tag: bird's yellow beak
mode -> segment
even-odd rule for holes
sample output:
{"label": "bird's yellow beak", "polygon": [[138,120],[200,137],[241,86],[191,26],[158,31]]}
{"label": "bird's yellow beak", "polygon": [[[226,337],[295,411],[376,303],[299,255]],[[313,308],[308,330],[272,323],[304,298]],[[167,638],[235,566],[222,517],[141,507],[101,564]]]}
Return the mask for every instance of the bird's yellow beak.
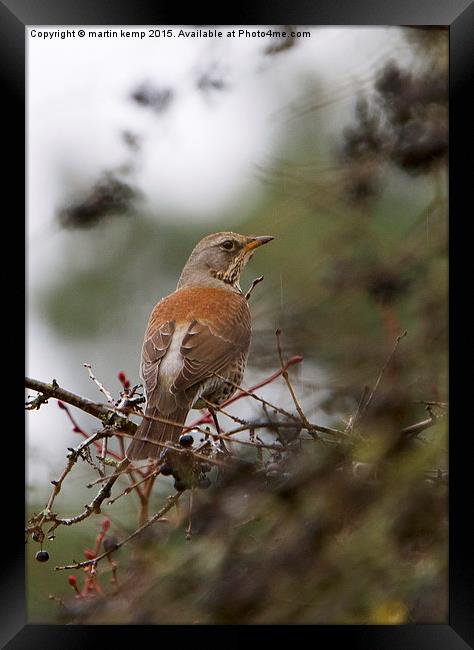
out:
{"label": "bird's yellow beak", "polygon": [[256,248],[273,240],[275,238],[272,236],[257,236],[255,237],[251,237],[249,242],[245,245],[244,250],[246,252],[250,251]]}

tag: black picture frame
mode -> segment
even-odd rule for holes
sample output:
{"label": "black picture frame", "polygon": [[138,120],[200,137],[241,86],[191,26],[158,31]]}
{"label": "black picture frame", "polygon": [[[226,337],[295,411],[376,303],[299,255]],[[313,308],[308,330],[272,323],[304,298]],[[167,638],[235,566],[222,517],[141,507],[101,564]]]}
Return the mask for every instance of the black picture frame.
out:
{"label": "black picture frame", "polygon": [[[3,297],[9,307],[24,285],[24,265],[20,263],[24,240],[23,197],[25,193],[25,27],[29,25],[53,25],[236,24],[367,25],[441,25],[449,27],[450,43],[450,429],[450,558],[449,623],[441,625],[361,626],[293,626],[282,629],[278,626],[235,627],[230,636],[228,628],[220,626],[181,628],[170,626],[66,626],[30,625],[26,624],[24,545],[19,533],[24,525],[24,496],[25,476],[20,467],[25,453],[22,425],[4,424],[4,460],[15,459],[15,469],[8,481],[8,497],[2,505],[4,555],[0,576],[0,642],[6,649],[110,647],[129,632],[135,643],[144,636],[155,644],[176,643],[176,635],[189,634],[193,644],[207,641],[238,643],[243,634],[251,633],[253,642],[270,642],[273,633],[295,636],[309,631],[314,643],[328,642],[367,649],[463,649],[474,646],[472,554],[474,547],[470,523],[471,505],[470,404],[471,380],[461,378],[462,365],[472,347],[469,324],[470,316],[462,310],[471,304],[469,249],[465,252],[463,246],[470,246],[468,229],[472,219],[469,194],[474,154],[474,143],[471,135],[474,112],[469,92],[474,76],[474,4],[472,0],[360,0],[343,4],[332,1],[294,2],[286,7],[280,2],[246,7],[240,3],[234,18],[214,11],[209,15],[200,3],[186,16],[178,17],[172,7],[149,1],[73,0],[0,0],[0,28],[1,74],[5,87],[2,104],[2,132],[7,144],[2,154],[8,166],[8,186],[3,189],[4,243],[10,242],[11,227],[16,226],[18,249],[15,267],[4,261],[3,270],[13,268],[12,278],[6,277],[7,293]],[[23,308],[5,309],[9,333],[18,332],[21,339]],[[22,365],[17,359],[5,372],[18,379],[18,389],[23,391]],[[25,349],[19,339],[17,350]]]}

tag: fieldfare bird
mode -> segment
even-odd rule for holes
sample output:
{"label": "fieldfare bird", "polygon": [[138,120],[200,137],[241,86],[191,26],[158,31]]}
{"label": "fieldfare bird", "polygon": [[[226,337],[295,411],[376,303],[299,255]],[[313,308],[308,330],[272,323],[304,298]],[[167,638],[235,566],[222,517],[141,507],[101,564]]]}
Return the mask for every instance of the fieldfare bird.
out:
{"label": "fieldfare bird", "polygon": [[209,404],[218,405],[230,397],[240,384],[245,368],[251,336],[251,319],[248,305],[239,283],[241,273],[256,248],[272,240],[271,236],[246,236],[231,232],[221,232],[206,236],[196,245],[183,269],[175,291],[158,302],[151,312],[142,347],[141,372],[147,401],[145,415],[127,450],[127,457],[131,460],[159,457],[162,449],[156,442],[175,441],[180,437],[189,410],[193,408],[206,408]]}

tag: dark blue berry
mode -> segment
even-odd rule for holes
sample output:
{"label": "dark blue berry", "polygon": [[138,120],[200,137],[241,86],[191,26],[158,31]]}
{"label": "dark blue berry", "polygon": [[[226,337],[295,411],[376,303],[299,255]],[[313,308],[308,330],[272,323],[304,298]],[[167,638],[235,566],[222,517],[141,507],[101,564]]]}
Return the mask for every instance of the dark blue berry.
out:
{"label": "dark blue berry", "polygon": [[193,436],[189,434],[185,434],[179,437],[179,444],[183,447],[187,447],[192,446],[192,445],[194,441]]}
{"label": "dark blue berry", "polygon": [[164,476],[168,476],[172,475],[173,471],[170,465],[166,463],[164,463],[160,468],[160,473]]}
{"label": "dark blue berry", "polygon": [[49,559],[49,553],[46,551],[45,551],[42,550],[37,552],[35,557],[37,561],[42,562],[47,562]]}
{"label": "dark blue berry", "polygon": [[179,492],[185,491],[187,488],[186,484],[183,481],[179,480],[175,480],[174,483],[174,488]]}

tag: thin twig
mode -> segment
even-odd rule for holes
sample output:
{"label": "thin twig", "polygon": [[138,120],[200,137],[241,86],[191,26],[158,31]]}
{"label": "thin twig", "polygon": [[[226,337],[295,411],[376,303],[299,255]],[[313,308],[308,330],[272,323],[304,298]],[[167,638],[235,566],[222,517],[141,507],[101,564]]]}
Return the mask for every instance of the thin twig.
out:
{"label": "thin twig", "polygon": [[[120,498],[127,495],[135,489],[136,489],[142,484],[152,477],[158,476],[160,472],[159,467],[152,472],[148,474],[143,478],[138,481],[133,482],[132,484],[127,487],[124,491],[120,493],[112,499],[108,501],[108,504],[111,505]],[[142,495],[142,493],[137,489],[138,494]]]}
{"label": "thin twig", "polygon": [[443,409],[447,409],[450,403],[446,402],[435,401],[419,400],[415,400],[414,403],[419,404],[421,404],[429,406],[436,406]]}
{"label": "thin twig", "polygon": [[192,519],[193,503],[193,499],[194,491],[195,490],[191,489],[189,499],[189,506],[188,525],[186,531],[186,540],[191,540],[192,534]]}
{"label": "thin twig", "polygon": [[293,401],[296,409],[300,417],[302,422],[307,430],[311,432],[311,425],[307,419],[301,407],[291,384],[285,362],[284,363],[282,352],[280,338],[281,334],[281,330],[277,328],[276,332],[278,353],[282,370],[282,375],[285,381]]}
{"label": "thin twig", "polygon": [[383,376],[386,370],[394,356],[401,340],[403,338],[407,335],[407,329],[403,333],[398,336],[394,345],[393,349],[384,364],[378,376],[374,386],[365,403],[360,410],[359,421],[367,411],[371,403],[380,383]]}
{"label": "thin twig", "polygon": [[[279,369],[263,380],[252,386],[247,389],[242,388],[242,387],[226,378],[216,373],[213,374],[231,385],[239,391],[239,392],[225,401],[221,406],[228,406],[238,400],[246,396],[252,396],[265,404],[265,400],[263,400],[254,394],[255,391],[275,381],[282,373],[282,369]],[[300,363],[303,359],[303,357],[299,355],[294,355],[286,362],[285,367],[286,369],[293,365]],[[201,422],[208,422],[208,420],[199,418],[196,422],[197,425]],[[294,416],[285,412],[282,414],[284,414],[295,419],[298,419]],[[278,409],[273,405],[267,403],[272,408]]]}
{"label": "thin twig", "polygon": [[[141,441],[148,442],[153,445],[166,449],[170,449],[177,453],[182,454],[187,454],[192,453],[194,457],[200,460],[223,467],[229,467],[229,464],[207,456],[199,454],[197,450],[191,450],[175,446],[167,442],[163,443],[158,441],[154,441],[144,438],[137,438],[137,440]],[[122,435],[127,436],[129,435],[119,432],[115,435]],[[218,437],[217,435],[209,434],[214,437]]]}
{"label": "thin twig", "polygon": [[[59,490],[53,492],[44,511],[31,519],[27,528],[27,532],[34,532],[44,523],[49,522],[53,522],[53,526],[48,531],[49,534],[61,525],[70,526],[78,523],[89,517],[93,513],[100,513],[100,508],[103,501],[110,496],[110,489],[121,474],[117,474],[111,476],[105,484],[101,488],[91,503],[84,506],[84,511],[75,517],[69,518],[61,518],[51,511],[52,504]],[[119,465],[117,469],[121,471],[131,463],[126,457]],[[64,475],[60,482],[62,482],[70,470],[67,466],[63,473]],[[70,453],[78,453],[77,449]]]}
{"label": "thin twig", "polygon": [[198,426],[191,424],[186,426],[173,420],[170,420],[166,418],[141,413],[134,410],[128,410],[129,413],[143,418],[143,419],[155,421],[166,424],[170,424],[184,430],[185,431],[196,430],[202,433],[207,433],[206,431]]}
{"label": "thin twig", "polygon": [[[281,452],[289,449],[288,447],[281,445],[272,444],[268,444],[261,442],[253,442],[249,440],[243,440],[234,438],[229,434],[225,434],[221,433],[219,437],[234,443],[237,443],[246,446],[250,446],[254,447],[258,449],[267,449],[279,451]],[[246,429],[249,429],[249,425],[247,425]]]}
{"label": "thin twig", "polygon": [[[300,423],[300,419],[295,415],[290,413],[284,409],[268,401],[251,391],[251,389],[246,390],[231,380],[217,373],[212,373],[217,377],[222,380],[231,385],[235,388],[241,390],[239,397],[247,396],[250,397],[264,405],[265,405],[284,416],[293,420]],[[279,372],[278,375],[279,376],[283,373]]]}
{"label": "thin twig", "polygon": [[201,398],[208,406],[216,411],[218,411],[227,417],[228,417],[239,424],[248,426],[248,422],[230,413],[222,408],[222,406],[216,404],[204,398]]}
{"label": "thin twig", "polygon": [[47,384],[43,382],[27,377],[25,379],[25,387],[37,391],[45,396],[54,398],[76,407],[100,420],[105,424],[120,426],[121,430],[131,433],[135,432],[137,425],[125,418],[119,416],[107,406],[95,403],[85,398],[70,392],[60,387],[54,380],[52,384]]}
{"label": "thin twig", "polygon": [[346,433],[350,434],[354,431],[357,421],[360,415],[360,411],[362,407],[366,400],[368,392],[370,390],[368,386],[364,386],[364,389],[358,403],[357,408],[354,414],[350,418],[346,428]]}
{"label": "thin twig", "polygon": [[88,371],[90,379],[98,386],[99,391],[103,393],[106,397],[108,402],[113,405],[116,405],[110,393],[98,379],[94,375],[92,371],[92,366],[88,363],[83,363],[84,366]]}
{"label": "thin twig", "polygon": [[404,428],[400,432],[402,437],[409,440],[415,437],[420,433],[425,430],[435,425],[444,415],[436,415],[431,411],[429,411],[430,415],[430,418],[419,422]]}
{"label": "thin twig", "polygon": [[[129,475],[132,471],[130,466],[121,472],[117,472],[111,475],[107,476],[100,477],[86,484],[87,489],[106,481],[110,478],[114,477],[118,478],[122,476]],[[139,472],[141,470],[148,468],[148,464],[140,467],[133,467],[133,471]]]}
{"label": "thin twig", "polygon": [[254,279],[251,285],[245,294],[245,299],[248,301],[255,287],[264,280],[264,276],[263,275]]}
{"label": "thin twig", "polygon": [[83,562],[62,566],[56,566],[55,570],[59,571],[60,570],[81,569],[88,566],[97,564],[101,560],[120,548],[138,535],[151,525],[158,521],[176,504],[183,493],[178,491],[176,494],[168,497],[168,501],[162,509],[146,522],[122,541],[117,543],[113,548],[92,559]]}

